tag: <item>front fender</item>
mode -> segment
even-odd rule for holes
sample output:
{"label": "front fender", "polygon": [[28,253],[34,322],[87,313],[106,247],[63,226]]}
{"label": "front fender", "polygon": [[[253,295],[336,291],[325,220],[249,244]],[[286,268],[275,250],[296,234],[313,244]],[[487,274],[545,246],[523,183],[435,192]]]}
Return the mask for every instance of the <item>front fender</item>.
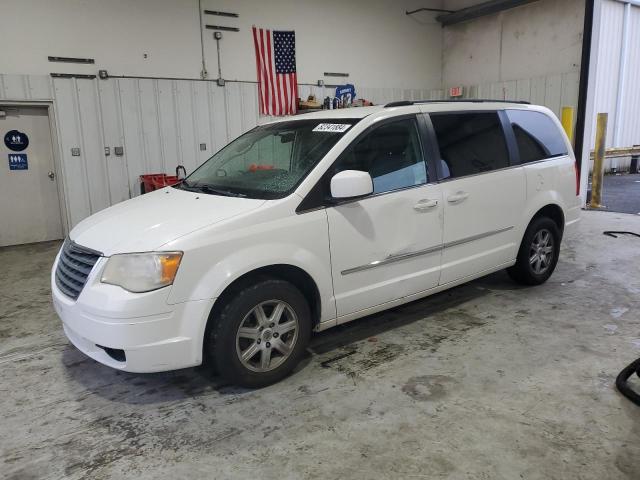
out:
{"label": "front fender", "polygon": [[169,298],[169,303],[218,298],[229,285],[242,276],[260,268],[275,265],[289,265],[297,267],[306,272],[317,284],[321,302],[320,322],[335,319],[336,313],[332,285],[327,220],[325,210],[318,210],[248,227],[244,229],[219,235],[216,242],[205,242],[201,239],[194,239],[184,246],[185,253]]}

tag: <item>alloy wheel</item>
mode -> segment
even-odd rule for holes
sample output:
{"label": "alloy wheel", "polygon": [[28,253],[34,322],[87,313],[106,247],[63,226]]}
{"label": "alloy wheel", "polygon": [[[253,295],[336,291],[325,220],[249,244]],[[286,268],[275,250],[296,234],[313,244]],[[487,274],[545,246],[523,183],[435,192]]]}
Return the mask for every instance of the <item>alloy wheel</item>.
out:
{"label": "alloy wheel", "polygon": [[287,360],[291,354],[298,338],[299,326],[298,318],[289,304],[280,300],[268,300],[257,305],[243,318],[236,335],[236,351],[239,359],[243,366],[254,372],[266,372],[276,368]]}
{"label": "alloy wheel", "polygon": [[536,233],[530,246],[529,258],[529,262],[534,273],[538,275],[544,274],[549,268],[553,260],[554,252],[554,238],[550,231],[546,229],[541,229]]}

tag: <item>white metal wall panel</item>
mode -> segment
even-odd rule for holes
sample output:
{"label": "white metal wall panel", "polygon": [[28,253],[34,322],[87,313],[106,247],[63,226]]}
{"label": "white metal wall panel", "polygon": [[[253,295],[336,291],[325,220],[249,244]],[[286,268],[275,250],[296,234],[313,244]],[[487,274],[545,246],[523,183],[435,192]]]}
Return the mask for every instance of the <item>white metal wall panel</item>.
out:
{"label": "white metal wall panel", "polygon": [[[196,149],[197,157],[197,165],[199,165],[212,155],[214,146],[213,141],[213,123],[210,115],[208,90],[208,82],[191,82],[191,94],[192,96],[191,105],[194,129],[194,138],[198,145]],[[200,150],[200,143],[205,145],[205,150]]]}
{"label": "white metal wall panel", "polygon": [[531,79],[531,87],[530,102],[534,104],[545,105],[545,97],[547,89],[546,84],[548,79],[544,76],[539,76]]}
{"label": "white metal wall panel", "polygon": [[99,117],[103,140],[103,145],[109,148],[109,156],[104,152],[109,192],[111,204],[115,204],[130,198],[130,190],[127,172],[126,155],[120,156],[115,156],[115,147],[123,146],[124,136],[122,126],[121,104],[117,82],[100,82],[98,85]]}
{"label": "white metal wall panel", "polygon": [[577,108],[577,102],[579,91],[579,82],[580,76],[579,72],[570,72],[562,75],[562,82],[561,86],[562,90],[561,97],[561,106],[572,106]]}
{"label": "white metal wall panel", "polygon": [[[90,214],[139,193],[139,176],[146,173],[174,173],[177,164],[184,164],[189,173],[232,139],[256,125],[265,123],[275,118],[258,115],[257,84],[252,82],[228,82],[223,88],[210,81],[111,78],[107,80],[92,79],[52,78],[44,76],[0,75],[0,100],[54,100],[65,197],[71,227]],[[546,77],[468,86],[465,94],[470,98],[489,98],[526,100],[550,106],[557,111],[561,104],[575,105],[577,96],[577,74],[565,74],[551,79]],[[358,88],[357,95],[378,104],[400,100],[447,99],[447,90],[372,88]],[[313,94],[319,102],[334,92],[334,88],[300,85],[299,92],[301,99]],[[73,147],[81,147],[81,157],[70,156]],[[116,156],[114,147],[124,146],[124,156]],[[109,147],[110,155],[105,155],[104,147]],[[200,144],[205,144],[205,150],[200,151]]]}
{"label": "white metal wall panel", "polygon": [[553,111],[557,115],[555,116],[560,116],[561,105],[562,85],[562,75],[551,75],[547,77],[545,96],[545,105]]}
{"label": "white metal wall panel", "polygon": [[0,75],[0,99],[27,100],[49,100],[53,99],[53,91],[52,80],[50,76],[28,75]]}
{"label": "white metal wall panel", "polygon": [[135,186],[140,171],[149,171],[147,168],[145,140],[140,104],[139,85],[137,80],[125,79],[115,79],[120,103],[119,106],[120,118],[123,134],[122,141],[118,143],[124,147],[124,155],[126,159],[127,174],[130,193],[134,195],[140,192]]}
{"label": "white metal wall panel", "polygon": [[241,108],[243,120],[243,127],[242,131],[245,132],[253,128],[257,125],[258,111],[258,106],[257,85],[249,83],[240,83],[242,104],[241,103],[242,108]]}
{"label": "white metal wall panel", "polygon": [[[199,164],[199,130],[194,119],[197,110],[193,102],[193,95],[194,87],[196,82],[177,81],[175,93],[173,98],[174,102],[174,109],[176,113],[177,131],[178,138],[177,139],[178,152],[177,163],[184,165],[188,172],[193,171]],[[208,143],[208,135],[204,135],[203,143]]]}
{"label": "white metal wall panel", "polygon": [[531,79],[525,79],[517,81],[516,94],[515,98],[520,100],[531,101],[532,91],[532,83]]}
{"label": "white metal wall panel", "polygon": [[160,118],[158,104],[158,85],[157,80],[143,79],[136,80],[138,87],[138,103],[140,110],[140,117],[142,125],[142,135],[144,143],[145,159],[144,168],[143,172],[164,172],[164,161],[160,131]]}
{"label": "white metal wall panel", "polygon": [[640,8],[632,6],[630,11],[629,32],[629,41],[627,51],[627,62],[625,80],[625,88],[622,107],[622,113],[620,129],[620,147],[629,146],[640,144],[640,90],[638,86],[640,70]]}
{"label": "white metal wall panel", "polygon": [[213,132],[214,143],[212,153],[218,151],[228,142],[229,134],[229,126],[227,120],[225,93],[226,87],[224,89],[217,86],[213,83],[207,81],[209,97],[208,103],[210,112],[210,128]]}
{"label": "white metal wall panel", "polygon": [[[596,113],[608,112],[607,147],[613,146],[613,130],[615,121],[617,93],[620,61],[620,51],[622,43],[622,31],[624,8],[624,4],[614,0],[603,0],[601,8],[600,39],[598,51],[591,54],[597,56],[597,68],[595,82],[596,87],[595,108]],[[595,126],[596,120],[595,116],[591,120],[593,124],[593,133],[592,145],[595,145]]]}
{"label": "white metal wall panel", "polygon": [[517,93],[517,81],[508,81],[503,83],[503,100],[518,100]]}
{"label": "white metal wall panel", "polygon": [[79,118],[77,111],[77,92],[75,82],[69,79],[54,79],[55,105],[61,155],[61,165],[62,169],[65,199],[69,220],[72,226],[91,214],[91,210],[84,156],[71,156],[71,148],[81,144],[81,135],[78,128]]}
{"label": "white metal wall panel", "polygon": [[162,157],[162,166],[158,172],[175,173],[175,166],[180,163],[180,154],[178,142],[179,132],[174,98],[176,94],[176,82],[172,80],[158,80],[155,84],[158,113],[158,129],[160,137],[160,149]]}
{"label": "white metal wall panel", "polygon": [[[562,106],[577,106],[579,82],[579,72],[570,72],[569,73],[537,77],[532,78],[467,86],[464,98],[526,101],[548,107],[559,117]],[[444,98],[444,92],[440,92],[442,96],[434,98]]]}
{"label": "white metal wall panel", "polygon": [[243,133],[242,116],[242,98],[240,84],[236,82],[226,84],[224,90],[225,94],[224,107],[227,117],[226,122],[228,126],[228,136],[227,141],[237,137]]}
{"label": "white metal wall panel", "polygon": [[27,92],[29,100],[48,100],[53,98],[52,83],[52,78],[45,76],[27,75],[27,82],[28,90]]}
{"label": "white metal wall panel", "polygon": [[26,75],[6,75],[3,80],[3,92],[6,98],[22,98],[29,99],[29,91],[27,77]]}
{"label": "white metal wall panel", "polygon": [[90,212],[94,213],[108,207],[112,204],[109,192],[107,171],[106,169],[103,144],[105,144],[100,123],[102,117],[99,107],[96,81],[92,80],[72,79],[75,86],[77,98],[77,124],[79,132],[79,146],[81,150],[81,156],[76,158],[83,158],[89,199]]}

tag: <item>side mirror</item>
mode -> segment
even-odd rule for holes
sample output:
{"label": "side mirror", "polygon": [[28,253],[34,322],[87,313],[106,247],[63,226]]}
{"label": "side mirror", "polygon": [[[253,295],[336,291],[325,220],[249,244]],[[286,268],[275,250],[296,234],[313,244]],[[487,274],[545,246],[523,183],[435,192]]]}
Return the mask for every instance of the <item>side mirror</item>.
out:
{"label": "side mirror", "polygon": [[338,199],[343,199],[360,197],[373,193],[373,182],[371,176],[367,172],[355,170],[345,170],[333,176],[330,183],[330,188],[332,197]]}

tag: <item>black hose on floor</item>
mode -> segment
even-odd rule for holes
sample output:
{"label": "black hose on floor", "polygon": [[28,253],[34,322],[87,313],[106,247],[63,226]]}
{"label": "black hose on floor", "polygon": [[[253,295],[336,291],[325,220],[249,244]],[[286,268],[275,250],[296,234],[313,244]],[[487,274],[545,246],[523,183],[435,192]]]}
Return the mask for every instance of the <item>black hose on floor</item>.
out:
{"label": "black hose on floor", "polygon": [[[616,387],[623,395],[637,405],[640,406],[640,394],[633,390],[627,383],[629,378],[635,373],[640,377],[640,358],[623,369],[618,375],[616,379]],[[640,238],[640,234],[634,232],[624,231],[604,231],[603,234],[614,238],[618,238],[618,235],[631,235]]]}
{"label": "black hose on floor", "polygon": [[618,238],[618,235],[623,234],[632,235],[640,238],[640,234],[634,232],[624,231],[604,231],[603,234],[614,238]]}
{"label": "black hose on floor", "polygon": [[640,357],[622,370],[616,378],[616,388],[627,398],[640,407],[640,394],[633,390],[627,383],[628,379],[635,373],[640,377]]}

